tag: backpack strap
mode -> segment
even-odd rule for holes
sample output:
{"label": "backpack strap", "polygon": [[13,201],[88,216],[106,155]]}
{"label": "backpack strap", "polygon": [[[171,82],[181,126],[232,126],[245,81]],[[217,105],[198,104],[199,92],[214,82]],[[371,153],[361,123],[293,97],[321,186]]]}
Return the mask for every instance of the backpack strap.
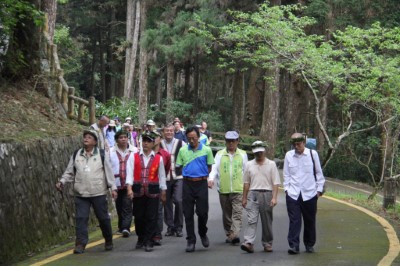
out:
{"label": "backpack strap", "polygon": [[80,149],[76,149],[78,150],[75,150],[73,154],[73,158],[74,172],[74,177],[76,174],[75,160],[77,155],[77,154]]}

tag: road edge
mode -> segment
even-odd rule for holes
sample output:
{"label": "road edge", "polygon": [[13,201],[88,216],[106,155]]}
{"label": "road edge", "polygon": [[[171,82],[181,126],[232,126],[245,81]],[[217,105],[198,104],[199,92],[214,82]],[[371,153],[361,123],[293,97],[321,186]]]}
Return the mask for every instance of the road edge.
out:
{"label": "road edge", "polygon": [[391,265],[394,260],[396,259],[400,252],[400,243],[396,232],[391,224],[384,218],[363,207],[361,207],[345,201],[328,196],[324,196],[324,198],[344,204],[363,212],[378,221],[384,229],[386,233],[387,237],[389,241],[389,249],[386,255],[382,258],[378,264],[378,266],[382,266]]}

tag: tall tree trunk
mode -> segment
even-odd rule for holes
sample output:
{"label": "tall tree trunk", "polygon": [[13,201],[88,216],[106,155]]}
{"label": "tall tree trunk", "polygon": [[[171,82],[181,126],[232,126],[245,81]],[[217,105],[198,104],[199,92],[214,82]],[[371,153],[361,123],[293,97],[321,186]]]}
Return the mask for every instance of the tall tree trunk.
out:
{"label": "tall tree trunk", "polygon": [[200,73],[199,68],[198,55],[196,55],[194,61],[194,83],[193,94],[194,100],[193,98],[194,108],[193,107],[195,115],[198,112],[199,108],[199,71]]}
{"label": "tall tree trunk", "polygon": [[166,120],[168,121],[172,121],[173,119],[173,115],[174,115],[170,110],[172,109],[168,107],[174,99],[174,93],[173,89],[174,83],[174,74],[175,72],[174,67],[174,63],[171,59],[167,64],[167,96],[166,94],[167,105]]}
{"label": "tall tree trunk", "polygon": [[100,73],[101,81],[100,79],[101,84],[100,89],[101,87],[102,98],[102,102],[105,103],[107,99],[106,98],[106,86],[105,77],[106,75],[104,57],[104,53],[103,34],[101,29],[99,29],[99,36],[98,34],[99,40],[99,50],[100,68]]}
{"label": "tall tree trunk", "polygon": [[185,62],[184,69],[185,80],[183,97],[184,101],[186,101],[191,102],[192,100],[190,96],[191,94],[191,88],[190,84],[191,78],[191,60],[188,60]]}
{"label": "tall tree trunk", "polygon": [[250,71],[249,86],[247,94],[246,103],[245,108],[246,106],[245,116],[243,119],[243,125],[242,130],[244,130],[255,135],[259,133],[258,131],[260,126],[261,114],[263,98],[263,94],[262,91],[264,90],[263,85],[264,83],[261,74],[261,68],[252,68]]}
{"label": "tall tree trunk", "polygon": [[[148,75],[148,53],[145,48],[146,47],[141,47],[140,50],[139,78],[139,122],[141,125],[144,124],[147,118],[148,100],[148,79],[147,81]],[[146,21],[147,5],[145,1],[141,5],[141,11],[140,31],[141,37],[145,30]]]}
{"label": "tall tree trunk", "polygon": [[277,61],[274,61],[274,67],[266,74],[270,77],[273,77],[273,83],[266,82],[264,96],[264,105],[262,119],[262,123],[260,133],[260,138],[267,141],[269,147],[268,148],[266,154],[269,159],[274,159],[275,155],[278,133],[278,122],[279,118],[280,102],[280,89],[279,91],[280,71]]}
{"label": "tall tree trunk", "polygon": [[55,0],[47,0],[43,1],[43,11],[47,13],[47,30],[49,34],[51,41],[53,41],[54,34],[55,28],[56,19],[57,7],[57,1]]}
{"label": "tall tree trunk", "polygon": [[96,64],[96,39],[93,39],[92,58],[91,72],[90,83],[90,96],[94,96],[95,94],[95,81],[94,76]]}
{"label": "tall tree trunk", "polygon": [[113,73],[118,73],[115,64],[114,55],[112,47],[115,37],[116,10],[112,6],[111,10],[110,21],[107,36],[108,38],[106,51],[107,51],[106,57],[106,61],[108,62],[106,66],[106,78],[107,96],[106,94],[107,99],[110,99],[115,96],[116,90],[116,81],[115,74]]}
{"label": "tall tree trunk", "polygon": [[[125,73],[125,82],[124,97],[130,99],[134,82],[134,78],[136,62],[137,53],[139,42],[138,43],[139,37],[139,31],[141,31],[143,21],[141,16],[145,15],[140,11],[144,10],[142,9],[140,0],[137,0],[135,9],[136,11],[134,18],[133,15],[134,11],[133,4],[134,0],[127,0],[128,7],[127,14],[127,41],[131,43],[131,48],[127,48],[126,52]],[[146,4],[143,2],[142,6]]]}
{"label": "tall tree trunk", "polygon": [[233,116],[233,129],[240,131],[241,128],[244,111],[244,102],[245,98],[244,91],[244,73],[239,71],[236,71],[234,80],[233,89],[233,112],[232,110]]}

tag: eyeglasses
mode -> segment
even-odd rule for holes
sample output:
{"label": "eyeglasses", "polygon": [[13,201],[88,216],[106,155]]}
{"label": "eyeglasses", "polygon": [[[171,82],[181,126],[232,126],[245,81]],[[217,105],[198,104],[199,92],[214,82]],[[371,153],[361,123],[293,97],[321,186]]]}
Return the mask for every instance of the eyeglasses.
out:
{"label": "eyeglasses", "polygon": [[225,139],[225,141],[229,143],[234,142],[238,141],[236,140],[238,139]]}
{"label": "eyeglasses", "polygon": [[187,137],[188,141],[198,140],[197,139],[199,138],[197,137]]}
{"label": "eyeglasses", "polygon": [[302,142],[292,142],[292,145],[295,146],[300,146],[304,143]]}

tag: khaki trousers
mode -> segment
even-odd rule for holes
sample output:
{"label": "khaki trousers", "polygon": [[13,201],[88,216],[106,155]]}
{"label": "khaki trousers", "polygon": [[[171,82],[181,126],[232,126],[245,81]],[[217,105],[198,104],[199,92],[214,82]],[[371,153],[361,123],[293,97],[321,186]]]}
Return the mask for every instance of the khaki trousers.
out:
{"label": "khaki trousers", "polygon": [[220,203],[222,210],[222,215],[223,225],[225,232],[227,236],[232,238],[239,237],[240,232],[242,224],[242,209],[243,211],[242,202],[242,193],[230,193],[228,194],[219,194]]}

